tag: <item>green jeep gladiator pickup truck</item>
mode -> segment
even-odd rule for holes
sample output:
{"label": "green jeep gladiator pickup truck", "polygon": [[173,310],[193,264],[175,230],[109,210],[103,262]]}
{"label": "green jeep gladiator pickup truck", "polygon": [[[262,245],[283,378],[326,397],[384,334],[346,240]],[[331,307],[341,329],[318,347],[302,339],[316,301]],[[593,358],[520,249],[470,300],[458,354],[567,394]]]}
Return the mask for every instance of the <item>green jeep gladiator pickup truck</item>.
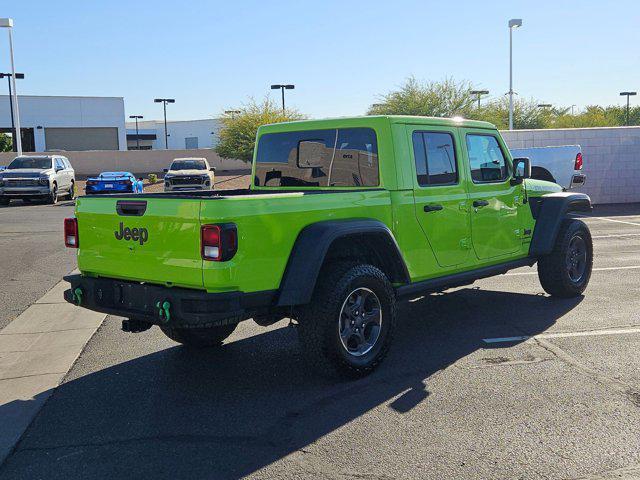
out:
{"label": "green jeep gladiator pickup truck", "polygon": [[76,249],[80,274],[67,277],[72,287],[64,293],[66,300],[89,309],[124,317],[123,330],[137,333],[157,324],[169,338],[189,346],[220,346],[240,321],[252,318],[263,327],[289,317],[296,322],[303,351],[312,365],[327,371],[355,375],[367,374],[379,364],[390,346],[396,319],[396,301],[463,285],[538,262],[539,279],[546,293],[560,297],[578,296],[586,289],[592,269],[592,240],[586,224],[567,216],[568,212],[592,209],[586,194],[565,192],[554,183],[531,179],[528,158],[513,159],[494,125],[478,121],[400,116],[370,116],[364,117],[292,122],[263,126],[258,130],[250,189],[129,195],[85,196],[77,199],[75,218],[65,220],[65,245]]}

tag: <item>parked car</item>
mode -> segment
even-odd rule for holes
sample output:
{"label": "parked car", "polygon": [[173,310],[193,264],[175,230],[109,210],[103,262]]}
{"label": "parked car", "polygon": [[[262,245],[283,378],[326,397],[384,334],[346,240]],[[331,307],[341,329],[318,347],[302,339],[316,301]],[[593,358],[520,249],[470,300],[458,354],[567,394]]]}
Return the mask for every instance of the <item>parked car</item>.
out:
{"label": "parked car", "polygon": [[263,327],[285,318],[294,318],[304,354],[313,368],[350,375],[364,375],[380,364],[390,345],[396,321],[396,301],[471,283],[519,267],[537,265],[543,290],[556,297],[579,297],[589,282],[592,265],[592,241],[587,224],[567,216],[568,211],[592,209],[587,194],[562,192],[558,184],[531,179],[529,159],[512,157],[495,126],[482,121],[400,116],[372,116],[273,124],[258,128],[251,188],[216,192],[150,193],[127,197],[86,197],[76,208],[76,217],[65,220],[66,245],[77,249],[79,274],[65,277],[72,284],[64,299],[88,309],[126,317],[122,329],[135,333],[158,325],[169,338],[192,347],[218,347],[233,331],[239,322],[250,318]]}
{"label": "parked car", "polygon": [[12,199],[20,199],[27,201],[38,199],[45,200],[52,204],[56,203],[62,194],[72,200],[75,196],[75,173],[69,161],[66,157],[58,155],[50,155],[46,156],[18,156],[0,174],[0,204],[8,205]]}
{"label": "parked car", "polygon": [[173,160],[170,167],[164,170],[165,174],[164,181],[164,192],[173,192],[183,190],[212,190],[215,178],[215,167],[211,167],[205,158],[178,158]]}
{"label": "parked car", "polygon": [[126,193],[138,193],[139,188],[137,179],[131,172],[104,172],[95,177],[88,178],[85,185],[85,190],[86,194]]}
{"label": "parked car", "polygon": [[584,185],[587,177],[582,173],[583,163],[583,157],[580,145],[569,145],[567,146],[558,146],[540,147],[516,149],[511,150],[513,157],[526,157],[530,159],[532,170],[532,178],[553,182],[558,184],[566,190]]}

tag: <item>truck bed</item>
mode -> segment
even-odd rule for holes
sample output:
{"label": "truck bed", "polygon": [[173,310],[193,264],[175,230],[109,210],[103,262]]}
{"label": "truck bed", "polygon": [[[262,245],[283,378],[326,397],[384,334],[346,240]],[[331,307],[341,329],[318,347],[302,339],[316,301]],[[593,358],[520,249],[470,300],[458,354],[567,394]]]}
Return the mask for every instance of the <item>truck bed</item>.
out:
{"label": "truck bed", "polygon": [[[93,195],[79,197],[76,206],[79,234],[78,267],[85,276],[104,277],[178,287],[203,289],[209,292],[225,292],[232,291],[253,292],[277,289],[297,236],[305,226],[321,221],[354,218],[374,218],[392,227],[391,193],[383,189],[345,189],[320,189],[246,189],[137,194]],[[233,258],[223,262],[203,260],[201,252],[201,226],[233,224],[237,227],[237,252]]]}

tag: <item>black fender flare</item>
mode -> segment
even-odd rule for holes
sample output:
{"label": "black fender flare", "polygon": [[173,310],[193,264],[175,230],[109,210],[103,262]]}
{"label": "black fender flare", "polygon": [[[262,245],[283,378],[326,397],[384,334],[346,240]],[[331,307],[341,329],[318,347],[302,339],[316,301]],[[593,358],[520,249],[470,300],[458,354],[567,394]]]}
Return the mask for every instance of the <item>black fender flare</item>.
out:
{"label": "black fender flare", "polygon": [[384,248],[386,261],[391,265],[393,273],[389,279],[393,282],[408,283],[410,279],[408,271],[398,245],[390,229],[380,221],[372,219],[351,219],[347,220],[333,220],[323,221],[309,225],[302,230],[298,236],[292,250],[280,285],[280,292],[278,300],[278,306],[289,306],[306,304],[310,302],[317,280],[325,258],[333,242],[346,237],[367,237],[375,241],[377,248]]}
{"label": "black fender flare", "polygon": [[538,198],[530,197],[530,201],[533,215],[536,221],[529,251],[529,255],[533,257],[538,257],[550,254],[553,249],[561,224],[567,213],[575,211],[590,212],[592,209],[591,200],[587,194],[575,192],[559,192],[544,195]]}

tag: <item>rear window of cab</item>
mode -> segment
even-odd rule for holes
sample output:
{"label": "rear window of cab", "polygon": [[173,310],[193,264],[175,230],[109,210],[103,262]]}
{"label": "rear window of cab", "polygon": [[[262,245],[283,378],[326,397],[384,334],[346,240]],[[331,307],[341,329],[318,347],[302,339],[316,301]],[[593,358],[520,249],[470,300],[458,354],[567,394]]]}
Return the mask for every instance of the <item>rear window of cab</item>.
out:
{"label": "rear window of cab", "polygon": [[255,186],[278,187],[368,187],[379,186],[378,149],[375,131],[370,128],[340,128],[272,133],[263,134],[258,141],[254,182]]}

